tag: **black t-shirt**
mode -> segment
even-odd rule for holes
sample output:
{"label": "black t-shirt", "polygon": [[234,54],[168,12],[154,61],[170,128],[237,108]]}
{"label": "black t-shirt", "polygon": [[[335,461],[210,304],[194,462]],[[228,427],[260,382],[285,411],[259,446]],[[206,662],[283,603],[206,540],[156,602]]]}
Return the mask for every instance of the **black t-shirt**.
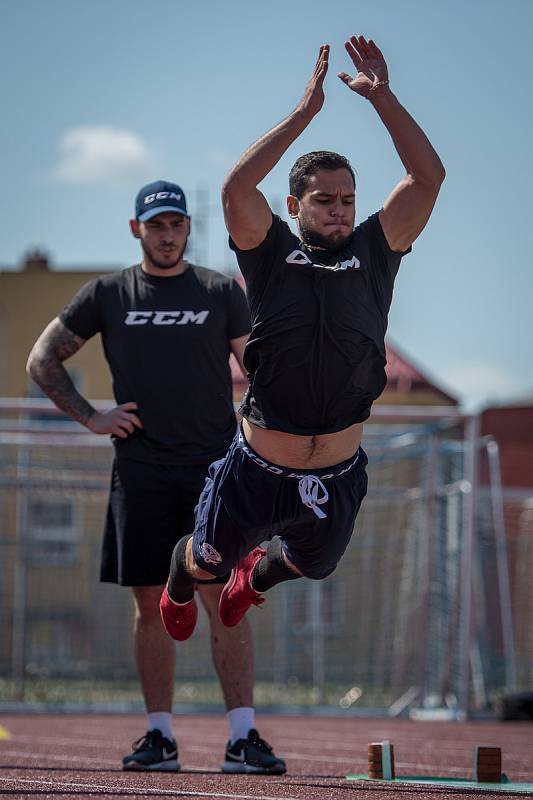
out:
{"label": "black t-shirt", "polygon": [[233,406],[229,340],[245,335],[250,331],[249,313],[245,294],[234,280],[213,270],[191,265],[181,275],[169,277],[150,276],[137,265],[119,272],[102,276],[83,286],[59,316],[69,330],[86,340],[101,332],[104,350],[111,372],[115,397],[118,404],[135,401],[144,428],[123,439],[115,438],[114,443],[120,455],[146,461],[183,465],[208,462],[224,454],[235,432],[235,416]]}
{"label": "black t-shirt", "polygon": [[385,388],[385,335],[394,282],[403,253],[391,251],[376,213],[356,227],[348,243],[338,253],[306,247],[283,220],[275,215],[265,240],[253,250],[240,250],[230,238],[230,246],[235,252],[246,283],[252,318],[252,331],[245,353],[244,361],[251,384],[241,407],[242,414],[252,423],[262,427],[300,435],[311,435],[335,432],[368,418],[372,404]]}

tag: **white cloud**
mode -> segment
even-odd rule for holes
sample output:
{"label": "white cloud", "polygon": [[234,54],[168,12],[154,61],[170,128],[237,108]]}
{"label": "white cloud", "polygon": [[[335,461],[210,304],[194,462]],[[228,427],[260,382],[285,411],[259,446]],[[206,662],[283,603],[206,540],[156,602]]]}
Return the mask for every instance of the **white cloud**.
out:
{"label": "white cloud", "polygon": [[130,131],[106,126],[82,126],[65,131],[60,142],[60,159],[53,171],[54,178],[68,183],[89,184],[95,183],[116,184],[147,179],[156,173],[156,160],[148,147],[138,135]]}
{"label": "white cloud", "polygon": [[452,389],[455,393],[459,394],[467,407],[473,408],[491,401],[510,400],[518,391],[517,381],[508,372],[496,365],[484,362],[477,363],[454,365],[440,373],[442,378]]}

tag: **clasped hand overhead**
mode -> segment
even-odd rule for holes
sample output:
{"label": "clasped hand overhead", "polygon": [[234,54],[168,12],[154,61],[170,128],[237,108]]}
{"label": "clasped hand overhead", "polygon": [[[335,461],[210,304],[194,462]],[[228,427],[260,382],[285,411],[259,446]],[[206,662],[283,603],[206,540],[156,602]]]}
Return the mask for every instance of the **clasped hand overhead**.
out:
{"label": "clasped hand overhead", "polygon": [[[357,71],[354,77],[345,72],[338,73],[338,77],[349,89],[368,99],[370,93],[378,86],[388,83],[388,70],[383,54],[371,38],[368,42],[363,35],[354,36],[345,42],[345,48]],[[330,45],[321,45],[312,75],[308,82],[299,107],[313,115],[317,114],[322,107],[324,100],[323,84],[328,68]]]}

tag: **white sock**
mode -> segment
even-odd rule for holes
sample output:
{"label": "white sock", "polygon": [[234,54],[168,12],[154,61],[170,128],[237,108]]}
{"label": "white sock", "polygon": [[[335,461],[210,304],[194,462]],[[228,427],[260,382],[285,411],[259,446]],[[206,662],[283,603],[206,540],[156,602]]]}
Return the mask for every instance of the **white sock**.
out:
{"label": "white sock", "polygon": [[250,730],[255,727],[255,712],[253,707],[238,707],[227,712],[228,723],[230,731],[229,735],[231,744],[240,739],[246,739]]}
{"label": "white sock", "polygon": [[171,723],[171,713],[167,712],[152,712],[147,714],[148,726],[148,730],[159,729],[164,737],[171,740],[174,740]]}

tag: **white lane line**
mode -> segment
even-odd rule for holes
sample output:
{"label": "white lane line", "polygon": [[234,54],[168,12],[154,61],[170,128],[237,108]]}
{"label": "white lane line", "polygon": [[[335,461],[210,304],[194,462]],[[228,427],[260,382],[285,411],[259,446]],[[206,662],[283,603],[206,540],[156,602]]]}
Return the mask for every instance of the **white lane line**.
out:
{"label": "white lane line", "polygon": [[204,798],[202,797],[225,798],[232,800],[301,800],[301,798],[279,795],[275,797],[263,795],[249,795],[223,792],[189,791],[176,789],[170,790],[123,786],[112,787],[108,785],[102,786],[89,783],[89,784],[56,781],[46,781],[42,780],[9,778],[0,776],[0,781],[6,783],[20,783],[43,786],[52,786],[56,790],[63,787],[87,790],[92,793],[96,790],[102,791],[106,794],[120,794],[124,792],[128,792],[139,795],[153,794],[160,795],[171,795],[177,798],[181,796]]}

